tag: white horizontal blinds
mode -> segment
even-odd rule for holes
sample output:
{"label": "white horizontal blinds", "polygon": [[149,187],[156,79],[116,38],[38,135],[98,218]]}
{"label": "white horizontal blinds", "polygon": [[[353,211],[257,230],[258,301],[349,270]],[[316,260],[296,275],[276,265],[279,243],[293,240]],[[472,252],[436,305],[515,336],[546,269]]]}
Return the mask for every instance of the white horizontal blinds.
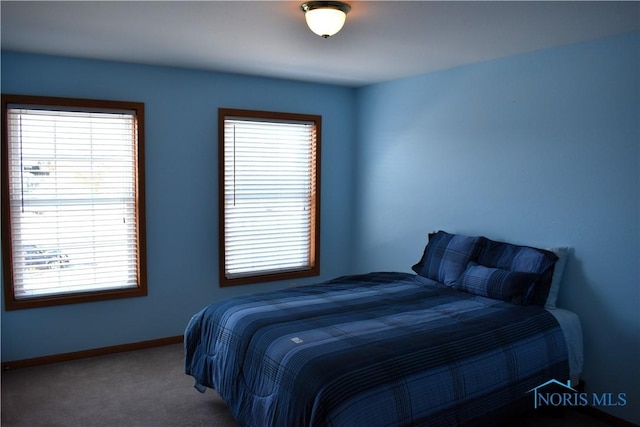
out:
{"label": "white horizontal blinds", "polygon": [[224,144],[225,274],[227,279],[311,268],[315,254],[312,252],[313,199],[315,195],[315,124],[308,122],[274,122],[226,117],[224,124]]}
{"label": "white horizontal blinds", "polygon": [[14,290],[16,299],[101,290],[131,288],[137,286],[136,166],[136,120],[133,112],[112,113],[76,112],[11,107],[8,109],[10,206],[13,255]]}

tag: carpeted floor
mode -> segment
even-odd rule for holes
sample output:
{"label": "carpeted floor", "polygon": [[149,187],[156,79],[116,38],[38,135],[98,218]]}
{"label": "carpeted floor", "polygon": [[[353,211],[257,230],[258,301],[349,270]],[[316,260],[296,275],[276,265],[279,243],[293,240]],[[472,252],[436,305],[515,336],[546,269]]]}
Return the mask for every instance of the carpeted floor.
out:
{"label": "carpeted floor", "polygon": [[[35,367],[4,371],[1,378],[1,413],[0,424],[4,427],[36,427],[40,426],[81,427],[180,427],[195,426],[228,427],[238,426],[229,412],[225,404],[212,389],[202,395],[193,388],[193,379],[184,374],[182,344],[176,344],[143,350]],[[562,417],[555,417],[548,413],[537,412],[528,417],[510,423],[508,427],[607,427],[607,425],[580,412],[566,410]]]}
{"label": "carpeted floor", "polygon": [[210,390],[203,395],[193,388],[194,379],[184,374],[182,344],[166,346],[35,367],[2,372],[1,422],[2,427],[43,426],[77,427],[159,426],[237,426],[225,404],[216,393]]}

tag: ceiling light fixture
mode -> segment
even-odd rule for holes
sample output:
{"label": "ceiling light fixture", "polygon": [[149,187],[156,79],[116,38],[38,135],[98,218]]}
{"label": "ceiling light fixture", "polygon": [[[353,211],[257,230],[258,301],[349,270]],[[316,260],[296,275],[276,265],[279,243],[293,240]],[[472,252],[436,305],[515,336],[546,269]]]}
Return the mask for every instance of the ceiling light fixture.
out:
{"label": "ceiling light fixture", "polygon": [[339,1],[310,1],[301,5],[301,9],[305,14],[305,18],[308,26],[314,33],[324,38],[328,38],[340,31],[344,24],[346,19],[346,14],[350,11],[351,7],[347,4]]}

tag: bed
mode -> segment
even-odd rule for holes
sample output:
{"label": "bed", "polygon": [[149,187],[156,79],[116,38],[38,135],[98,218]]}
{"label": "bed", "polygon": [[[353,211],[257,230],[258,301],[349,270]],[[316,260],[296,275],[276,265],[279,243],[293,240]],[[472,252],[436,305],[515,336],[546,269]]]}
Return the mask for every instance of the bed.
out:
{"label": "bed", "polygon": [[185,331],[185,372],[194,377],[198,390],[215,389],[227,404],[237,421],[244,426],[382,426],[495,424],[534,408],[531,390],[551,379],[562,381],[579,376],[581,368],[581,332],[577,315],[551,306],[548,300],[558,258],[552,251],[512,245],[478,237],[460,236],[441,231],[431,234],[421,260],[412,267],[415,272],[380,272],[340,277],[322,283],[230,298],[207,306],[192,317]]}

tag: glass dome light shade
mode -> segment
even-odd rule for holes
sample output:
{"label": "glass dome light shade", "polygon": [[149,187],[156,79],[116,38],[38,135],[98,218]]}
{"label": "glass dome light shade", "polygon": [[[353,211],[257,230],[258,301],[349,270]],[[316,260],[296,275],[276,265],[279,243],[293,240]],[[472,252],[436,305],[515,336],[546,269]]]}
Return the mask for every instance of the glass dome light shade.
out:
{"label": "glass dome light shade", "polygon": [[312,32],[325,38],[332,36],[341,30],[345,22],[347,12],[351,9],[348,5],[340,2],[322,1],[312,1],[302,5],[302,9],[305,13],[305,19]]}

